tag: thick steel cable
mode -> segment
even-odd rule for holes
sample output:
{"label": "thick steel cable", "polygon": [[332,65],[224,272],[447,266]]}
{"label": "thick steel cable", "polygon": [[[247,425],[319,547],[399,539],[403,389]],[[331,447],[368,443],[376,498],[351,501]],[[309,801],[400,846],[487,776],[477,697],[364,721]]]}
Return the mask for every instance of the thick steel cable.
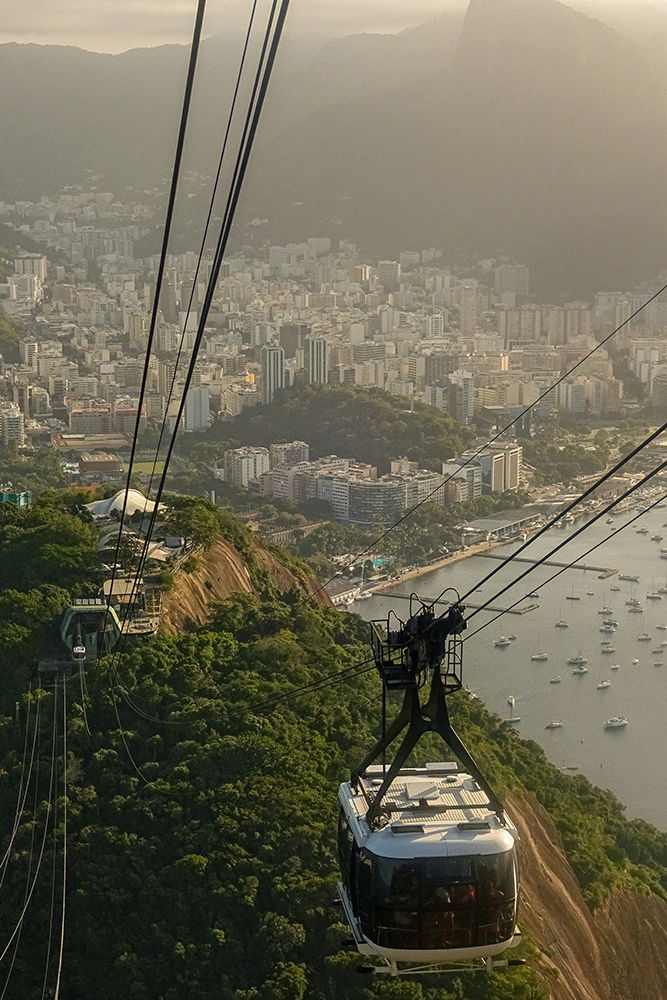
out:
{"label": "thick steel cable", "polygon": [[[282,694],[277,695],[262,702],[248,707],[243,711],[255,713],[284,702],[338,682],[343,682],[373,670],[375,665],[373,657],[342,670]],[[365,666],[370,662],[371,666]]]}
{"label": "thick steel cable", "polygon": [[[112,571],[109,603],[112,596],[117,567],[122,531],[127,509],[127,501],[138,441],[141,418],[141,414],[150,367],[151,352],[159,308],[159,303],[174,212],[186,134],[205,9],[206,0],[198,0],[185,89],[178,134],[160,258],[156,279],[155,293],[152,307],[144,367],[139,397],[135,427],[127,473],[127,480]],[[104,621],[103,635],[105,635],[108,616],[108,609]]]}
{"label": "thick steel cable", "polygon": [[576,363],[550,387],[538,396],[536,400],[527,406],[514,418],[483,445],[453,472],[444,478],[442,482],[363,549],[348,563],[340,569],[313,593],[318,593],[354,565],[364,555],[373,549],[397,527],[405,521],[418,509],[439,491],[447,483],[476,459],[485,450],[516,424],[551,392],[608,342],[651,303],[667,290],[666,283],[626,319]]}
{"label": "thick steel cable", "polygon": [[[251,12],[240,61],[239,68],[214,182],[194,277],[181,337],[168,394],[165,404],[164,413],[154,460],[146,493],[149,500],[168,417],[169,406],[173,396],[176,380],[199,274],[203,258],[224,161],[241,83],[258,0],[253,0]],[[138,529],[140,533],[143,526],[145,510]]]}
{"label": "thick steel cable", "polygon": [[[54,701],[51,769],[49,783],[49,790],[42,841],[34,878],[22,911],[15,927],[4,949],[0,954],[1,963],[19,931],[33,895],[39,874],[43,857],[49,824],[54,787],[54,773],[57,750],[57,690],[58,686],[56,681],[54,693]],[[36,808],[34,820],[36,821]]]}
{"label": "thick steel cable", "polygon": [[[540,590],[554,580],[564,572],[569,569],[601,547],[652,509],[667,498],[667,492],[660,496],[644,510],[635,514],[630,520],[613,531],[583,553],[561,568],[539,585]],[[522,602],[528,595],[524,594],[508,607],[500,612],[487,622],[463,637],[463,641],[467,641],[488,626],[494,623]],[[608,507],[603,513],[607,513],[612,507]]]}
{"label": "thick steel cable", "polygon": [[[593,493],[605,482],[613,476],[667,429],[667,422],[645,439],[611,469],[598,478],[595,483],[569,504],[521,546],[509,555],[506,560],[485,576],[472,588],[461,597],[463,601],[499,572],[510,562],[521,554],[556,523]],[[598,514],[572,535],[554,548],[537,563],[542,562],[547,559],[598,519],[602,515]],[[483,610],[506,591],[506,586],[494,596],[475,609],[471,617]],[[633,486],[614,501],[614,505],[632,493],[637,487]],[[663,468],[667,463],[664,463],[650,474],[649,479]],[[523,578],[527,573],[517,577],[517,581]]]}
{"label": "thick steel cable", "polygon": [[79,674],[81,694],[82,713],[83,715],[85,729],[88,736],[92,736],[87,717],[86,701],[88,696],[85,684],[84,673],[85,673],[84,664],[80,664]]}
{"label": "thick steel cable", "polygon": [[68,804],[67,737],[67,714],[66,681],[63,677],[63,845],[62,894],[61,924],[57,973],[54,1000],[59,1000],[64,947],[66,906],[67,866],[67,808]]}
{"label": "thick steel cable", "polygon": [[57,866],[57,796],[54,811],[53,842],[53,853],[52,876],[49,926],[49,930],[47,942],[47,950],[42,990],[41,1000],[45,1000],[50,964],[53,934],[53,929],[55,914],[56,870]]}
{"label": "thick steel cable", "polygon": [[[268,26],[266,31],[252,95],[237,156],[211,272],[188,370],[173,433],[172,433],[159,482],[142,556],[133,583],[133,593],[142,574],[157,514],[186,401],[205,327],[217,284],[221,265],[228,242],[249,160],[261,115],[290,2],[290,0],[281,0],[271,38],[271,31],[278,0],[273,0]],[[123,629],[115,655],[120,656],[127,631]]]}
{"label": "thick steel cable", "polygon": [[[23,928],[23,919],[21,923],[16,939],[7,975],[0,999],[4,1000],[13,972],[18,951]],[[32,872],[32,865],[34,853],[35,831],[35,824],[32,825],[30,844],[28,859],[28,868],[24,896],[24,906],[27,899],[29,885]],[[38,788],[38,775],[37,773],[35,787],[35,800],[34,813],[36,816],[36,811]],[[26,783],[26,790],[29,785],[32,767],[31,765]],[[26,737],[28,732],[27,719],[26,721]],[[36,727],[38,720],[38,716],[36,713]],[[34,738],[33,740],[33,754],[34,752]]]}
{"label": "thick steel cable", "polygon": [[[251,95],[231,181],[213,263],[186,377],[185,383],[174,428],[170,438],[147,532],[132,589],[130,604],[143,571],[158,513],[158,509],[181,420],[183,416],[187,395],[193,375],[198,353],[214,294],[233,219],[232,201],[235,209],[238,198],[236,190],[243,180],[240,171],[246,152],[249,143],[251,150],[258,119],[257,110],[264,83],[263,73],[270,72],[272,65],[264,64],[278,0],[273,0],[259,58]],[[282,0],[283,4],[289,4],[289,0]]]}
{"label": "thick steel cable", "polygon": [[29,787],[34,759],[39,720],[40,701],[37,702],[35,722],[30,760],[27,778],[25,774],[29,729],[29,722],[31,701],[29,700],[25,723],[26,727],[22,765],[16,809],[9,843],[4,855],[0,861],[0,869],[4,869],[0,878],[0,889],[3,884],[7,865],[16,834],[20,823],[20,818],[24,809]]}

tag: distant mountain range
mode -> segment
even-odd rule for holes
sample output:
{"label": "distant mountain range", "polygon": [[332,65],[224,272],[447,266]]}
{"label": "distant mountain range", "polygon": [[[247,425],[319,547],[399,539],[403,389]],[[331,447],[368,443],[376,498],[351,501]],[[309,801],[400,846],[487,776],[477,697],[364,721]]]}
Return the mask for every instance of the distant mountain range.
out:
{"label": "distant mountain range", "polygon": [[[408,248],[443,247],[450,258],[467,253],[489,258],[505,254],[528,261],[541,292],[575,296],[603,287],[626,287],[661,270],[667,255],[667,74],[640,43],[555,0],[471,0],[466,13],[453,9],[428,24],[393,36],[361,35],[329,42],[307,66],[293,74],[285,61],[279,65],[241,207],[243,217],[268,219],[261,236],[282,242],[316,234],[350,237],[383,257]],[[118,192],[126,185],[150,187],[170,168],[187,56],[186,49],[174,45],[107,56],[65,47],[0,45],[0,86],[6,98],[0,106],[0,198],[32,197],[81,180],[86,169],[106,175],[102,185]],[[189,168],[211,173],[238,60],[236,40],[217,37],[205,42],[188,157]]]}

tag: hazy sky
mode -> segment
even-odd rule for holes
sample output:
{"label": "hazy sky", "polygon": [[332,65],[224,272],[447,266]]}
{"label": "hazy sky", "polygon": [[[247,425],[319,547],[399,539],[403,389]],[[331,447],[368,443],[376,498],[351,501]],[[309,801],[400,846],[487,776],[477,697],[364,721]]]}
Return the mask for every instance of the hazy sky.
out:
{"label": "hazy sky", "polygon": [[[102,52],[120,52],[129,48],[170,43],[189,43],[197,0],[32,0],[28,3],[0,0],[0,43],[13,41],[71,45]],[[448,9],[466,7],[468,0],[292,0],[287,25],[288,34],[293,37],[306,34],[315,40],[367,31],[394,32],[419,24]],[[644,34],[653,30],[655,14],[667,12],[667,0],[563,0],[566,4],[604,18],[601,8],[608,5],[616,12],[634,7],[631,23],[625,25],[628,31]],[[243,30],[248,18],[252,0],[208,0],[205,34],[213,34],[227,28],[235,32]],[[268,0],[259,0],[259,6],[268,9]]]}
{"label": "hazy sky", "polygon": [[[0,25],[0,43],[9,41],[75,45],[96,51],[117,52],[133,47],[189,42],[197,0],[34,0],[24,4],[3,1]],[[306,33],[327,36],[344,35],[364,31],[396,31],[422,22],[448,8],[464,6],[467,0],[292,0],[287,25],[290,33]],[[218,32],[226,24],[238,29],[248,20],[251,0],[209,0],[207,8],[206,34]]]}

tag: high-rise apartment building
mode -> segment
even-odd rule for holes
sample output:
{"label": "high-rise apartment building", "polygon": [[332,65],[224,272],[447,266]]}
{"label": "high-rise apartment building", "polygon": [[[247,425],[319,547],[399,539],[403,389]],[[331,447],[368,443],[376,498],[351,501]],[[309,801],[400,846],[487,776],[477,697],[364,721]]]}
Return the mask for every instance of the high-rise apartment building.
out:
{"label": "high-rise apartment building", "polygon": [[24,414],[15,403],[4,404],[0,413],[0,417],[2,428],[2,436],[5,447],[13,442],[20,447],[25,444],[25,419]]}
{"label": "high-rise apartment building", "polygon": [[201,431],[208,427],[210,415],[209,390],[207,386],[191,386],[187,393],[184,411],[184,431]]}
{"label": "high-rise apartment building", "polygon": [[269,451],[271,468],[282,466],[289,468],[304,462],[309,462],[309,446],[306,442],[300,441],[291,441],[293,442],[271,444]]}
{"label": "high-rise apartment building", "polygon": [[266,345],[262,348],[261,355],[262,395],[262,403],[266,405],[272,403],[276,391],[284,387],[285,352],[282,347],[278,347]]}
{"label": "high-rise apartment building", "polygon": [[325,338],[319,337],[306,337],[304,345],[304,357],[305,367],[308,374],[308,380],[309,384],[326,384],[328,380],[328,344]]}
{"label": "high-rise apartment building", "polygon": [[227,450],[224,454],[224,469],[225,481],[247,488],[250,482],[258,479],[265,473],[269,471],[269,450],[262,447],[246,447]]}
{"label": "high-rise apartment building", "polygon": [[14,261],[14,273],[18,275],[30,275],[36,277],[41,281],[45,281],[47,275],[48,259],[45,255],[37,254],[20,254]]}

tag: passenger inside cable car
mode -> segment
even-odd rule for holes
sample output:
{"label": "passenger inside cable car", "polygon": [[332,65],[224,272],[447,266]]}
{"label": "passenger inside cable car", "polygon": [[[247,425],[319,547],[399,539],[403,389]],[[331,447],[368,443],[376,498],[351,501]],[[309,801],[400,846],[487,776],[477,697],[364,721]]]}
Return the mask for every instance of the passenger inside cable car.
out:
{"label": "passenger inside cable car", "polygon": [[514,848],[497,854],[402,858],[381,857],[357,845],[348,823],[341,812],[339,844],[341,866],[348,895],[365,937],[382,948],[415,951],[431,950],[435,951],[485,947],[511,940],[515,930],[518,877]]}

